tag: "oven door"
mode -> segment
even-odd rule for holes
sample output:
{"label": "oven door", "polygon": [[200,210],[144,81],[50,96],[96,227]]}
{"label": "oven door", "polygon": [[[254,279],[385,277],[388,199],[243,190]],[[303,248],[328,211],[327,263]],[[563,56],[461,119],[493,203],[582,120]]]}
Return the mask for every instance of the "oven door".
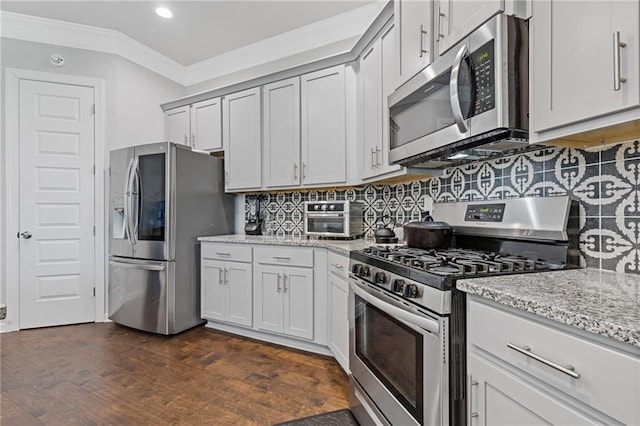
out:
{"label": "oven door", "polygon": [[306,214],[304,233],[308,235],[329,236],[349,236],[349,221],[347,213],[320,213],[318,214]]}
{"label": "oven door", "polygon": [[[357,398],[359,406],[351,407],[356,417],[369,416],[376,412],[381,412],[385,419],[359,418],[362,424],[381,422],[396,425],[445,425],[449,423],[448,388],[449,361],[445,335],[448,329],[447,318],[432,315],[356,277],[351,275],[349,296],[350,316],[350,366],[353,378],[367,398]],[[371,401],[376,407],[361,407],[367,404],[366,400]]]}

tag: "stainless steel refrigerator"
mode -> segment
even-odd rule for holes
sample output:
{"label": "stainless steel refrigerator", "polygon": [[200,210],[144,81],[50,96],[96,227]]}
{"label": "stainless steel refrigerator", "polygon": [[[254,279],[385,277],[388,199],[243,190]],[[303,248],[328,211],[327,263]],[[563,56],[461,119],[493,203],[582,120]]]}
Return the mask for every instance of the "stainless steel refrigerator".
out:
{"label": "stainless steel refrigerator", "polygon": [[108,305],[109,318],[117,323],[137,329],[166,335],[178,333],[203,322],[200,317],[200,280],[198,236],[233,233],[234,208],[233,197],[224,193],[223,160],[202,153],[194,152],[189,148],[169,142],[163,142],[115,150],[110,153],[110,198],[108,211],[110,227]]}

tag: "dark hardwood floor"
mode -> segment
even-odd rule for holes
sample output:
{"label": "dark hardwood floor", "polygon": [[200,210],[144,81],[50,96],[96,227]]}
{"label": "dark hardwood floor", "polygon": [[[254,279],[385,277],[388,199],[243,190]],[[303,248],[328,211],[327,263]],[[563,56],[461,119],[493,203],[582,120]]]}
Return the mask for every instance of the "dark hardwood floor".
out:
{"label": "dark hardwood floor", "polygon": [[296,418],[348,407],[346,375],[332,358],[302,352],[218,332],[201,326],[172,337],[159,336],[136,331],[110,323],[99,323],[28,330],[0,335],[0,425],[144,425],[148,424],[211,425],[267,425]]}

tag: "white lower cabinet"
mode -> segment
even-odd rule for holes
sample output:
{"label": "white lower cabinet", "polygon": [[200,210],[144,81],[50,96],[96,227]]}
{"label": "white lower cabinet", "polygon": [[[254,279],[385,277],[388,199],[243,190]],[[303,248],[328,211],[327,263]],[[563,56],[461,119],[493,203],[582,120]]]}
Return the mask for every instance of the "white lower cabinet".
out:
{"label": "white lower cabinet", "polygon": [[328,258],[329,296],[328,300],[329,312],[328,311],[329,319],[329,346],[334,356],[345,372],[349,373],[349,334],[348,311],[348,270],[349,258],[345,256],[329,253]]}
{"label": "white lower cabinet", "polygon": [[489,304],[474,297],[468,297],[468,357],[470,420],[472,425],[561,424],[585,425],[592,424],[640,424],[640,357],[632,352],[631,345],[628,352],[583,336],[529,314],[506,309],[493,303]]}
{"label": "white lower cabinet", "polygon": [[311,340],[313,339],[314,308],[313,299],[313,270],[309,268],[257,264],[254,269],[254,276],[256,284],[254,292],[255,304],[255,325],[258,329]]}
{"label": "white lower cabinet", "polygon": [[245,326],[252,326],[252,267],[251,263],[221,261],[219,260],[203,259],[201,265],[202,276],[201,297],[201,314],[203,318],[222,321]]}

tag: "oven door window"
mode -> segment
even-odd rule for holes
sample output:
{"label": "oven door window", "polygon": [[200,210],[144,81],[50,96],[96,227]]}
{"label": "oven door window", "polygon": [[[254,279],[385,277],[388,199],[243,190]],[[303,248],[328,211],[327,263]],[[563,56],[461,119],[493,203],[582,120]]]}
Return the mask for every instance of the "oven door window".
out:
{"label": "oven door window", "polygon": [[346,233],[344,216],[340,215],[336,215],[333,217],[329,216],[317,217],[307,217],[307,228],[309,232],[328,233],[337,234],[341,234]]}
{"label": "oven door window", "polygon": [[423,335],[377,308],[367,303],[356,295],[355,300],[355,353],[369,369],[374,374],[417,421],[422,425],[424,413],[423,402],[424,398],[423,379]]}
{"label": "oven door window", "polygon": [[[426,136],[455,124],[451,102],[450,80],[451,74],[451,67],[448,70],[432,79],[403,100],[391,107],[389,112],[390,128],[390,148],[394,149],[422,137]],[[468,118],[472,113],[471,108],[475,100],[470,64],[469,59],[465,58],[461,65],[458,78],[458,87],[461,110],[464,118]]]}

